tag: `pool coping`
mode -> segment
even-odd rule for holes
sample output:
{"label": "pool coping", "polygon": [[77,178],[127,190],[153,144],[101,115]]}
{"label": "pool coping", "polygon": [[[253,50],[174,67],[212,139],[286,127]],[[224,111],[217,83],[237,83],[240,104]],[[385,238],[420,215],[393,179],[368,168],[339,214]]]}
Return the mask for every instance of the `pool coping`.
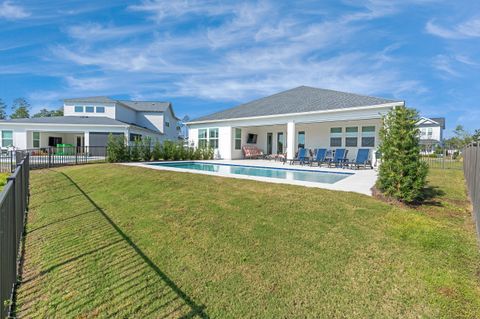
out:
{"label": "pool coping", "polygon": [[[358,193],[371,196],[372,194],[371,189],[374,185],[377,177],[377,172],[374,170],[356,170],[337,168],[322,168],[321,170],[308,167],[302,169],[285,167],[277,162],[251,162],[247,160],[190,160],[188,161],[160,161],[144,163],[143,162],[135,163],[124,163],[121,165],[141,167],[151,169],[171,171],[185,173],[200,174],[221,177],[244,179],[271,183],[284,184],[325,189]],[[217,164],[235,166],[246,166],[262,168],[318,172],[327,173],[337,173],[350,175],[343,179],[332,184],[315,182],[299,181],[274,178],[255,176],[232,174],[171,167],[151,164],[164,163],[183,163],[185,162],[193,162],[211,164]]]}

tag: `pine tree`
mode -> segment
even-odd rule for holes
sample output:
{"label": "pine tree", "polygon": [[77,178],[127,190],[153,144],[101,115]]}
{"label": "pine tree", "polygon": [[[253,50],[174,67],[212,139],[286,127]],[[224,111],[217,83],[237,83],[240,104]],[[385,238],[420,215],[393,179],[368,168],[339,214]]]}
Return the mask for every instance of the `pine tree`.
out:
{"label": "pine tree", "polygon": [[377,183],[377,187],[386,195],[397,199],[404,202],[410,203],[421,200],[426,181],[428,170],[427,164],[420,159],[419,131],[416,125],[418,118],[418,111],[402,106],[394,109],[387,114],[383,120],[383,126],[380,132],[381,144],[379,148],[381,155],[382,162],[379,169],[379,177]]}
{"label": "pine tree", "polygon": [[18,98],[13,101],[12,110],[13,111],[10,117],[13,119],[24,118],[28,118],[31,116],[29,115],[30,105],[25,98]]}
{"label": "pine tree", "polygon": [[5,119],[7,118],[6,111],[7,107],[6,102],[5,104],[1,98],[0,101],[0,119]]}

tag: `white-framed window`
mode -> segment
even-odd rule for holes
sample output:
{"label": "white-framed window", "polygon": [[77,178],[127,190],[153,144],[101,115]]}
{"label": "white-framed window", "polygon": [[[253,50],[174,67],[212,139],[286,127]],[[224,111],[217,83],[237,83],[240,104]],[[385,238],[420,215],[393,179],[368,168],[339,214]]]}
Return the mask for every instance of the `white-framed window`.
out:
{"label": "white-framed window", "polygon": [[105,107],[103,106],[97,106],[96,109],[96,113],[105,113]]}
{"label": "white-framed window", "polygon": [[362,147],[375,147],[375,126],[362,126],[362,143],[361,141]]}
{"label": "white-framed window", "polygon": [[433,130],[432,127],[428,127],[427,130],[427,134],[429,138],[431,138],[433,134]]}
{"label": "white-framed window", "polygon": [[84,107],[82,106],[75,106],[74,108],[74,112],[77,113],[83,113],[84,111]]}
{"label": "white-framed window", "polygon": [[33,147],[35,148],[39,148],[40,146],[40,132],[33,132]]}
{"label": "white-framed window", "polygon": [[209,146],[214,149],[218,149],[218,145],[219,129],[217,128],[210,128],[209,131]]}
{"label": "white-framed window", "polygon": [[297,137],[297,147],[298,149],[305,148],[305,131],[299,131]]}
{"label": "white-framed window", "polygon": [[13,146],[13,131],[9,130],[2,130],[2,135],[1,133],[2,141],[2,147],[8,147]]}
{"label": "white-framed window", "polygon": [[204,148],[207,147],[208,140],[207,129],[199,129],[198,132],[198,145],[200,148]]}
{"label": "white-framed window", "polygon": [[95,109],[94,111],[94,106],[86,106],[85,108],[85,112],[88,113],[94,113]]}
{"label": "white-framed window", "polygon": [[345,130],[345,146],[348,147],[357,147],[358,145],[358,127],[346,127]]}
{"label": "white-framed window", "polygon": [[341,147],[342,145],[342,127],[334,127],[330,128],[330,147]]}
{"label": "white-framed window", "polygon": [[241,144],[242,130],[239,128],[235,128],[235,134],[234,138],[235,146],[235,150],[240,150],[241,148]]}

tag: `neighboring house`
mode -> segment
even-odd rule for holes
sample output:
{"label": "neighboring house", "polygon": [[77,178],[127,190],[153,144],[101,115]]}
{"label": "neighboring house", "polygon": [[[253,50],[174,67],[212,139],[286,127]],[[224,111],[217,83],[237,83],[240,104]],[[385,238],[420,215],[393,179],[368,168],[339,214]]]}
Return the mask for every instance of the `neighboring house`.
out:
{"label": "neighboring house", "polygon": [[445,128],[445,118],[441,117],[437,118],[433,118],[421,117],[417,123],[420,133],[420,142],[422,149],[422,153],[426,154],[430,154],[434,153],[436,148],[443,145],[443,131]]}
{"label": "neighboring house", "polygon": [[[202,146],[209,145],[215,149],[216,158],[225,159],[237,159],[242,158],[242,145],[254,145],[263,150],[266,154],[287,153],[287,158],[293,158],[299,147],[313,148],[326,148],[330,149],[345,148],[349,150],[348,158],[354,159],[358,148],[368,148],[374,150],[379,146],[379,130],[382,124],[381,117],[394,107],[404,105],[404,101],[398,101],[330,90],[301,86],[209,115],[198,118],[188,122],[190,144],[196,146]],[[373,158],[375,152],[371,151]]]}
{"label": "neighboring house", "polygon": [[2,148],[13,146],[20,149],[42,148],[59,144],[69,144],[80,147],[105,146],[109,135],[125,136],[129,141],[133,141],[136,137],[146,136],[159,141],[168,140],[177,140],[180,136],[179,120],[175,115],[170,102],[116,100],[106,97],[88,97],[84,98],[64,99],[64,116],[36,118],[1,120],[0,124]]}

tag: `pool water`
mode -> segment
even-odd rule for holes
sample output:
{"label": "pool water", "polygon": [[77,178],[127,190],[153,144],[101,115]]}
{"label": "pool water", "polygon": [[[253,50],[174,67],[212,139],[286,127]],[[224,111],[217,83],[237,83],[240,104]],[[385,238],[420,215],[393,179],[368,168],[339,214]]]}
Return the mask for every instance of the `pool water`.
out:
{"label": "pool water", "polygon": [[352,173],[336,172],[314,171],[302,169],[286,168],[277,168],[228,164],[209,163],[201,162],[168,162],[166,163],[153,163],[148,165],[150,165],[186,169],[212,172],[216,172],[224,174],[230,174],[263,177],[289,180],[311,182],[333,184],[353,174]]}

